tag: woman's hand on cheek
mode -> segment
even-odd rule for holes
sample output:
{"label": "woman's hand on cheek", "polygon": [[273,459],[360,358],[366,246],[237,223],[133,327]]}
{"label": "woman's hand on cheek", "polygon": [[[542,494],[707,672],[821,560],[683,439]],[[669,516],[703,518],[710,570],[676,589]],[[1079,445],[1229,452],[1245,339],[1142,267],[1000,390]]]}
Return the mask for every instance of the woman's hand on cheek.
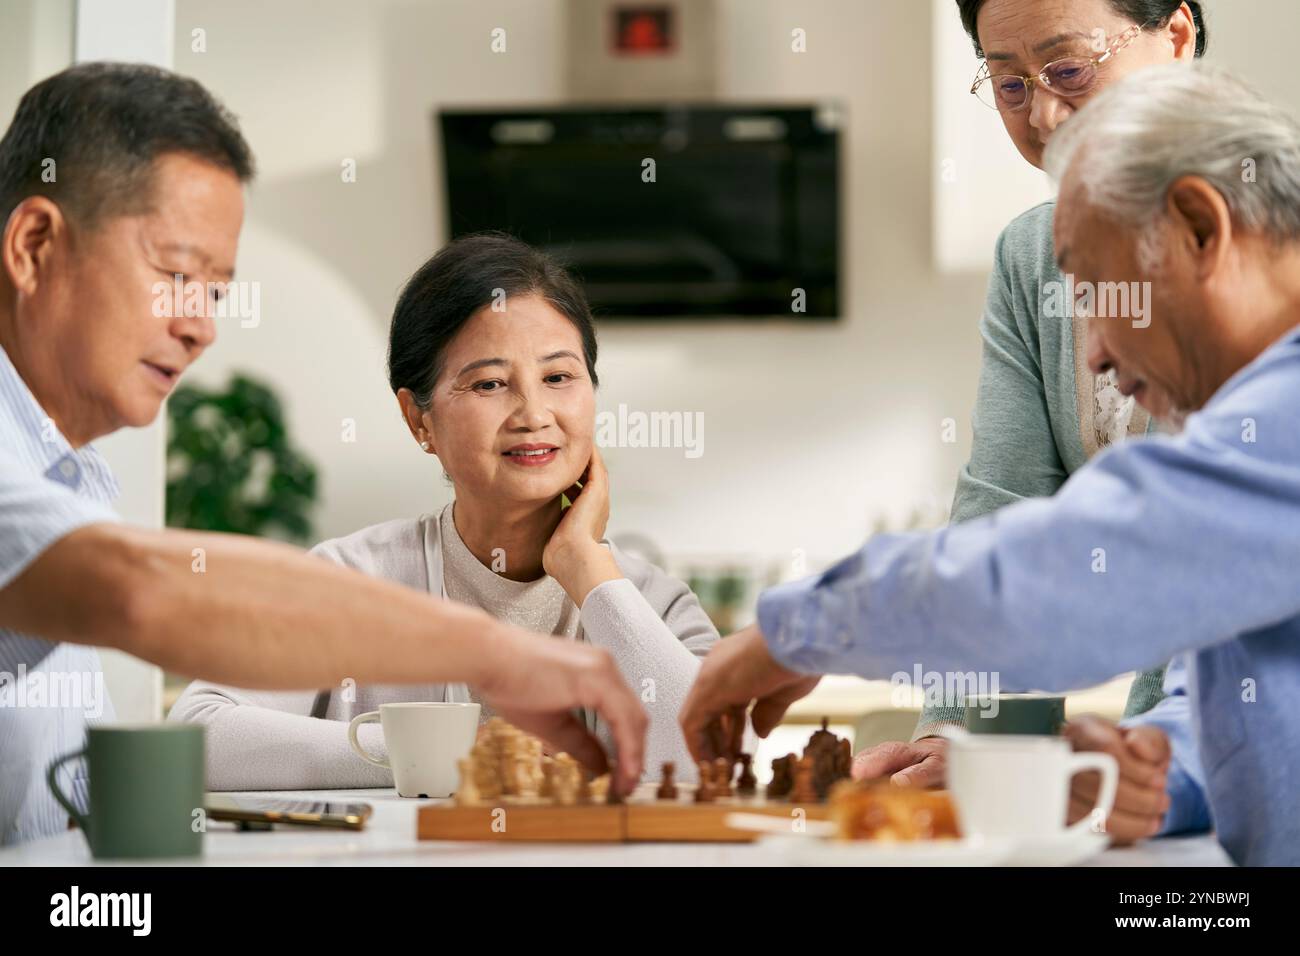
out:
{"label": "woman's hand on cheek", "polygon": [[565,512],[543,552],[543,565],[548,574],[557,580],[579,608],[591,590],[600,584],[623,576],[608,549],[600,544],[609,517],[609,489],[608,474],[598,451],[593,447],[592,457],[580,481],[565,492],[572,504]]}

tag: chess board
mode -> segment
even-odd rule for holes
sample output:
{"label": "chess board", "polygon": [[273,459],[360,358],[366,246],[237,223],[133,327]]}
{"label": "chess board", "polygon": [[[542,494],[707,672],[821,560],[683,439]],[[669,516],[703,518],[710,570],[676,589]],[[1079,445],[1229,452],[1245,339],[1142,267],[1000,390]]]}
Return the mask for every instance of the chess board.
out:
{"label": "chess board", "polygon": [[448,803],[425,806],[418,811],[417,835],[420,840],[539,842],[751,842],[759,834],[733,829],[725,824],[726,815],[739,812],[769,815],[792,821],[829,819],[829,806],[824,803],[797,804],[784,800],[768,800],[763,795],[719,797],[709,803],[695,803],[693,787],[681,784],[676,800],[656,800],[656,785],[646,783],[621,804],[558,805],[536,798],[502,797],[491,804],[465,806]]}
{"label": "chess board", "polygon": [[[727,826],[726,817],[737,812],[785,818],[795,832],[807,821],[831,818],[825,799],[834,783],[849,777],[851,756],[849,742],[829,733],[827,719],[812,735],[802,758],[792,753],[773,761],[773,781],[765,790],[758,787],[749,754],[698,763],[697,784],[676,784],[675,763],[665,762],[660,769],[661,791],[675,796],[660,798],[657,784],[647,782],[622,802],[608,802],[609,774],[591,778],[570,754],[546,755],[541,741],[495,716],[482,727],[468,756],[458,761],[459,783],[454,802],[423,807],[417,813],[417,837],[422,840],[572,842],[751,842],[757,834]],[[698,788],[705,799],[696,800]]]}

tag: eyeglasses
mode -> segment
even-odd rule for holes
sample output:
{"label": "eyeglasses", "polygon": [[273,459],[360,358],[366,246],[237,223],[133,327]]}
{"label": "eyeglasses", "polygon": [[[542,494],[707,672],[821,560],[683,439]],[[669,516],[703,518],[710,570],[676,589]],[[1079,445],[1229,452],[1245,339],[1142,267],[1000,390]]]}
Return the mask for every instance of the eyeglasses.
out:
{"label": "eyeglasses", "polygon": [[1090,92],[1096,85],[1100,66],[1128,46],[1141,34],[1143,26],[1135,25],[1112,38],[1103,52],[1093,57],[1067,57],[1047,63],[1037,75],[991,74],[987,61],[982,65],[969,91],[978,97],[983,104],[1002,112],[1016,112],[1025,108],[1031,101],[1031,88],[1036,82],[1051,93],[1064,97],[1076,97]]}

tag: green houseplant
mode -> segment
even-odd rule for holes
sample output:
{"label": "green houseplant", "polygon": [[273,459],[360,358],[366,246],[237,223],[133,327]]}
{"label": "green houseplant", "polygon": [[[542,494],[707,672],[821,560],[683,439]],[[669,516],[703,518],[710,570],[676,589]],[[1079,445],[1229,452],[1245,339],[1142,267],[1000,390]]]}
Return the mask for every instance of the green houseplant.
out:
{"label": "green houseplant", "polygon": [[310,512],[317,495],[317,471],[312,462],[291,446],[279,400],[271,388],[243,374],[235,374],[225,389],[209,390],[193,385],[179,386],[168,402],[169,433],[167,447],[166,520],[168,526],[276,537],[301,542],[313,536]]}

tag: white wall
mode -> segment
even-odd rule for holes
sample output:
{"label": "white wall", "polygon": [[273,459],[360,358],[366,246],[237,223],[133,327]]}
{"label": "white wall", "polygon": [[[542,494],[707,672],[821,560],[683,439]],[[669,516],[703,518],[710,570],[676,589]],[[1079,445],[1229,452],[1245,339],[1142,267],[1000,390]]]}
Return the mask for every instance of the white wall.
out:
{"label": "white wall", "polygon": [[1238,73],[1250,81],[1262,92],[1300,115],[1300,74],[1296,73],[1293,40],[1300,32],[1300,4],[1292,0],[1208,0],[1205,4],[1209,39],[1205,61]]}
{"label": "white wall", "polygon": [[[942,275],[934,265],[935,186],[978,194],[989,235],[1037,196],[1003,188],[1004,169],[975,164],[951,185],[939,182],[949,147],[934,140],[933,18],[952,5],[903,0],[828,0],[814,4],[761,0],[723,0],[720,9],[722,96],[752,101],[838,98],[849,110],[845,158],[845,321],[832,326],[796,329],[787,324],[608,324],[601,329],[601,407],[699,411],[705,414],[705,455],[693,461],[672,450],[613,449],[607,454],[614,480],[613,528],[649,531],[671,554],[734,553],[786,558],[798,548],[815,564],[856,546],[881,515],[898,522],[917,506],[945,505],[969,446],[969,418],[978,372],[983,271]],[[263,283],[263,322],[257,329],[228,328],[196,374],[208,382],[245,368],[279,382],[297,439],[323,467],[320,536],[339,535],[371,522],[432,509],[448,497],[436,465],[416,450],[400,422],[383,375],[384,336],[393,299],[404,277],[443,241],[439,166],[430,116],[439,105],[549,102],[559,98],[564,54],[559,0],[397,2],[231,0],[223,5],[177,0],[176,67],[208,83],[241,118],[263,170],[252,190],[239,272]],[[1289,47],[1300,21],[1300,6],[1285,0],[1209,3],[1214,58],[1262,79],[1278,96],[1298,98]],[[974,111],[996,131],[997,120],[965,94],[975,60],[965,48],[960,62],[935,74],[960,88],[939,100]],[[507,54],[489,53],[489,30],[507,28]],[[941,421],[951,416],[961,425],[955,445],[941,442]],[[793,27],[807,30],[808,53],[789,52]],[[358,159],[359,182],[341,183],[340,162]],[[339,440],[344,418],[358,422],[356,444]],[[205,30],[206,53],[189,50],[195,28]]]}
{"label": "white wall", "polygon": [[983,274],[991,268],[996,239],[1007,223],[1007,210],[1027,209],[1051,197],[1054,191],[1047,176],[1023,160],[1007,133],[998,113],[982,104],[968,89],[982,62],[977,56],[951,0],[931,0],[933,27],[932,57],[934,82],[932,119],[934,171],[933,242],[936,268],[951,272],[974,271]]}
{"label": "white wall", "polygon": [[[828,3],[788,16],[789,3],[723,3],[723,96],[751,100],[840,99],[851,115],[845,151],[845,321],[832,327],[794,328],[789,324],[607,325],[601,329],[601,406],[704,412],[705,454],[689,461],[679,451],[615,449],[607,454],[615,484],[614,528],[649,531],[672,553],[754,553],[782,558],[797,548],[824,560],[857,544],[881,511],[903,516],[916,502],[946,504],[968,440],[945,446],[939,439],[943,417],[966,421],[975,386],[983,276],[938,281],[929,267],[931,166],[927,83],[901,97],[890,76],[928,62],[930,20],[916,3]],[[176,67],[208,83],[239,114],[263,169],[252,191],[239,272],[263,283],[263,320],[257,329],[228,328],[197,374],[209,382],[243,367],[279,381],[298,440],[325,466],[319,533],[341,534],[371,522],[430,509],[447,498],[438,469],[409,442],[383,378],[383,341],[395,292],[409,272],[442,242],[440,176],[430,117],[439,104],[548,102],[559,98],[563,54],[558,3],[228,3],[219,8],[183,0],[177,6]],[[508,54],[491,55],[487,36],[494,25],[508,28]],[[809,32],[809,53],[789,52],[789,30],[797,24]],[[339,165],[346,156],[359,160],[359,182],[342,184]],[[357,419],[358,442],[340,442],[341,419]],[[188,52],[193,29],[206,30],[207,53]]]}
{"label": "white wall", "polygon": [[[290,1],[285,3],[178,4],[176,66],[208,84],[238,115],[257,155],[261,174],[252,188],[238,266],[239,276],[261,282],[261,324],[249,329],[232,322],[195,372],[195,380],[218,383],[236,368],[273,380],[287,404],[294,438],[323,468],[319,536],[339,535],[382,519],[420,513],[445,499],[440,474],[409,440],[383,371],[387,317],[399,285],[439,244],[431,109],[437,98],[456,91],[458,102],[557,98],[560,68],[556,4],[519,2],[508,8],[509,54],[493,58],[487,50],[488,29],[500,22],[485,5],[463,2],[431,4]],[[358,180],[345,185],[340,176],[343,159],[357,160]],[[341,441],[344,418],[356,421],[355,444]],[[194,30],[202,30],[208,52],[192,53]]]}
{"label": "white wall", "polygon": [[23,93],[38,80],[68,66],[73,55],[74,6],[71,0],[6,0],[0,7],[0,116],[6,128]]}

